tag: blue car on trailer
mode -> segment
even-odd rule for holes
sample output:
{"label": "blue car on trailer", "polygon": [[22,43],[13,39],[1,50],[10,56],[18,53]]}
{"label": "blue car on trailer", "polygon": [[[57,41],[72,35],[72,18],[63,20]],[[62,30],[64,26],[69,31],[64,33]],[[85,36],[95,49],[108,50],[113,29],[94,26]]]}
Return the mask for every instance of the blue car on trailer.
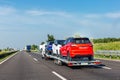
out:
{"label": "blue car on trailer", "polygon": [[52,45],[54,42],[53,41],[49,41],[48,43],[47,41],[46,49],[46,53],[49,55],[53,54],[52,53]]}

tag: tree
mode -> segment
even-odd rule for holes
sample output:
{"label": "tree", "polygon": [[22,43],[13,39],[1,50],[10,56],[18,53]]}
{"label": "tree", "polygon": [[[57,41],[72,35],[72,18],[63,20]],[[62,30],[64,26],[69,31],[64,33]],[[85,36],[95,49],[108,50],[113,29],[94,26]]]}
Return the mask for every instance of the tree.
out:
{"label": "tree", "polygon": [[46,42],[41,42],[41,46],[42,45]]}
{"label": "tree", "polygon": [[48,34],[47,36],[48,38],[47,42],[52,41],[56,40],[55,39],[53,35]]}
{"label": "tree", "polygon": [[2,51],[0,48],[0,53]]}
{"label": "tree", "polygon": [[75,33],[73,36],[73,37],[78,38],[80,38],[80,34],[79,33]]}
{"label": "tree", "polygon": [[31,50],[35,50],[38,49],[38,46],[34,44],[31,46]]}

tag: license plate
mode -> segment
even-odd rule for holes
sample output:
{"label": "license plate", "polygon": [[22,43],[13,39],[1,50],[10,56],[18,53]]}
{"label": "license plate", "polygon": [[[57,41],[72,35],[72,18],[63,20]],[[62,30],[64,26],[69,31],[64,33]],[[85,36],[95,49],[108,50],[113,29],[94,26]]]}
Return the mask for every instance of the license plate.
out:
{"label": "license plate", "polygon": [[79,49],[87,49],[89,47],[79,47]]}
{"label": "license plate", "polygon": [[88,63],[81,63],[81,65],[88,65]]}

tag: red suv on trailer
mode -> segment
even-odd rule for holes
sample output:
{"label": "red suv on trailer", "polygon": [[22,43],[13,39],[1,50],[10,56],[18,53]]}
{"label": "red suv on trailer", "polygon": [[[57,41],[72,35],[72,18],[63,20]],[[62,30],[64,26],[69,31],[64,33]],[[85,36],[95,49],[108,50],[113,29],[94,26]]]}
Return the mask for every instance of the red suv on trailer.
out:
{"label": "red suv on trailer", "polygon": [[69,58],[82,57],[88,57],[89,60],[92,60],[93,58],[94,53],[93,50],[93,46],[89,39],[87,38],[76,38],[70,37],[72,38],[68,38],[64,43],[64,44],[60,49],[60,56]]}

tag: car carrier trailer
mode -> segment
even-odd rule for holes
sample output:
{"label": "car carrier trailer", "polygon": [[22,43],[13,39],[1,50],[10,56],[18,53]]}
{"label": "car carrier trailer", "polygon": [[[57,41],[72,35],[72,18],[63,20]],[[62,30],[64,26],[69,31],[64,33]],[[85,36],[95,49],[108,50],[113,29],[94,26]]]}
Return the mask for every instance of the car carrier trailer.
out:
{"label": "car carrier trailer", "polygon": [[90,60],[90,61],[86,59],[82,60],[69,60],[65,57],[61,57],[54,55],[49,54],[45,54],[45,59],[54,59],[54,63],[58,65],[63,65],[63,63],[68,65],[66,66],[72,66],[70,67],[75,66],[96,66],[101,64],[100,60],[94,60],[96,59]]}

